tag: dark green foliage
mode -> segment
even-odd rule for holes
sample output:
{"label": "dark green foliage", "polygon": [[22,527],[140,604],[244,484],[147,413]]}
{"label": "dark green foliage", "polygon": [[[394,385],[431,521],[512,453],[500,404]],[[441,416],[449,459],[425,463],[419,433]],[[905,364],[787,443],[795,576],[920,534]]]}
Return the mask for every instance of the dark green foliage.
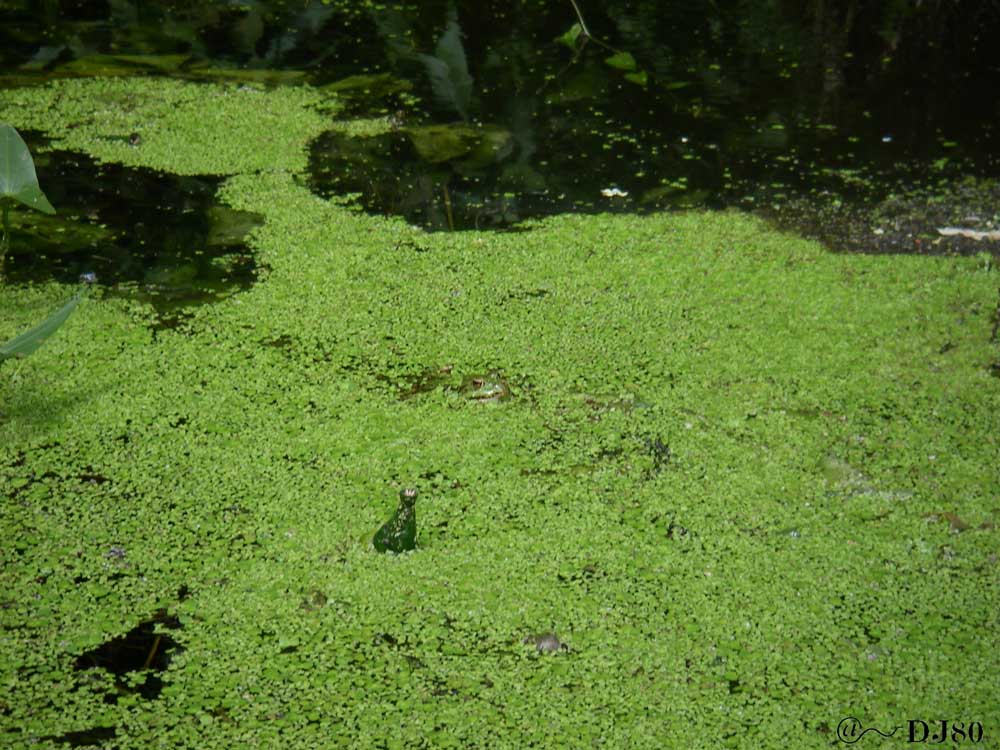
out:
{"label": "dark green foliage", "polygon": [[416,531],[415,499],[417,494],[415,489],[409,488],[400,491],[400,504],[394,515],[374,534],[373,545],[377,551],[398,553],[415,549]]}
{"label": "dark green foliage", "polygon": [[454,109],[464,120],[468,120],[472,96],[473,80],[469,72],[464,48],[461,39],[462,34],[454,8],[448,14],[447,29],[438,42],[433,55],[417,53],[416,57],[424,64],[435,96],[440,103]]}

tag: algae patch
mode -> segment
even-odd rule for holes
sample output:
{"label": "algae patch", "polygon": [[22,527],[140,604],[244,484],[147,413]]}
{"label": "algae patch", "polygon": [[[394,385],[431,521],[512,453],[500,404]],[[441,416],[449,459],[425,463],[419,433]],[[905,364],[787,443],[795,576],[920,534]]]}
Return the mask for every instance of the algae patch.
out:
{"label": "algae patch", "polygon": [[183,175],[224,175],[260,171],[303,171],[307,164],[306,145],[329,126],[329,118],[313,107],[322,103],[330,107],[329,97],[307,86],[266,89],[245,85],[194,83],[158,78],[60,79],[42,87],[0,91],[0,119],[22,128],[40,130],[53,137],[53,147],[87,152],[100,161],[150,167]]}

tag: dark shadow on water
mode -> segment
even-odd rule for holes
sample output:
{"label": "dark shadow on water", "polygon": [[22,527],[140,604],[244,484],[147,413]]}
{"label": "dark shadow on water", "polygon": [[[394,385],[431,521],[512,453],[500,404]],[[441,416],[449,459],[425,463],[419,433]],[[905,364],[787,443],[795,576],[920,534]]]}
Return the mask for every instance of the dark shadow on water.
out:
{"label": "dark shadow on water", "polygon": [[[153,617],[142,622],[124,635],[110,640],[99,646],[78,656],[74,662],[74,670],[79,671],[101,669],[115,676],[115,687],[120,694],[137,693],[144,699],[150,700],[158,698],[163,685],[159,674],[166,670],[173,656],[183,650],[175,640],[162,630],[177,630],[182,627],[178,618],[167,614],[166,610],[159,610]],[[125,676],[135,672],[146,672],[146,677],[137,687],[131,687],[126,683]],[[117,702],[118,694],[110,693],[104,697],[109,704]]]}
{"label": "dark shadow on water", "polygon": [[158,314],[161,326],[174,326],[186,307],[220,299],[252,285],[257,268],[254,256],[246,244],[246,234],[263,221],[259,215],[237,211],[219,203],[215,197],[221,178],[170,175],[152,170],[97,163],[86,155],[64,151],[44,151],[44,140],[28,132],[24,135],[33,153],[40,184],[58,213],[52,216],[15,207],[11,212],[11,244],[5,266],[7,283],[16,284],[54,280],[74,285],[81,273],[92,272],[98,276],[96,296],[120,296],[150,304]]}
{"label": "dark shadow on water", "polygon": [[117,728],[110,726],[100,726],[84,730],[67,732],[59,736],[51,735],[42,737],[41,739],[74,747],[91,747],[100,746],[108,740],[113,740],[117,735]]}

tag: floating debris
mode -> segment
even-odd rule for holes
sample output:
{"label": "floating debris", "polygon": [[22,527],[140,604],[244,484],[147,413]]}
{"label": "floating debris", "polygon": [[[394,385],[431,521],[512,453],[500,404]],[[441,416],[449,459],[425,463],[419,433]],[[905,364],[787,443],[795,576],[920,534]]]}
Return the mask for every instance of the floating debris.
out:
{"label": "floating debris", "polygon": [[960,236],[970,238],[978,241],[985,240],[1000,240],[1000,231],[979,231],[965,228],[949,227],[937,228],[939,234],[945,236]]}

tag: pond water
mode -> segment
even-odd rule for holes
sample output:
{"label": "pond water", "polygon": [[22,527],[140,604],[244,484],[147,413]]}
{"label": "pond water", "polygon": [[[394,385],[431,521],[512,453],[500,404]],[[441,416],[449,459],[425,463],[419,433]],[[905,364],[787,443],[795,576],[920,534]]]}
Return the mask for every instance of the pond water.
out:
{"label": "pond water", "polygon": [[[32,85],[63,76],[140,74],[219,78],[266,85],[331,85],[348,101],[347,116],[384,118],[386,133],[366,139],[331,131],[312,143],[308,182],[321,195],[352,193],[367,211],[398,214],[430,230],[515,229],[526,219],[567,211],[629,211],[735,207],[758,211],[841,250],[941,253],[992,250],[997,244],[934,231],[943,225],[990,233],[1000,228],[1000,193],[992,180],[1000,171],[996,153],[1000,54],[982,29],[1000,27],[1000,10],[993,4],[788,4],[620,2],[564,3],[424,2],[382,6],[337,2],[45,4],[6,3],[0,17],[4,87]],[[151,269],[176,268],[210,282],[211,264],[180,257],[172,246],[160,254],[147,250],[104,271],[104,278],[145,277]],[[132,198],[167,206],[179,199],[166,183],[100,207],[101,222],[143,224]],[[102,265],[83,250],[72,260],[33,248],[38,259],[14,272],[35,278],[61,269]],[[38,168],[43,187],[52,190],[80,157],[50,154]],[[206,225],[202,208],[184,220]]]}
{"label": "pond water", "polygon": [[260,217],[220,205],[215,196],[221,178],[198,176],[181,176],[111,164],[98,164],[84,154],[61,150],[45,151],[46,139],[25,132],[41,185],[58,210],[53,216],[26,210],[11,211],[11,246],[6,267],[6,280],[17,283],[50,278],[72,284],[84,273],[94,273],[99,283],[151,305],[158,314],[158,325],[172,325],[187,305],[214,300],[250,286],[257,266],[243,239],[248,231],[260,223]]}

